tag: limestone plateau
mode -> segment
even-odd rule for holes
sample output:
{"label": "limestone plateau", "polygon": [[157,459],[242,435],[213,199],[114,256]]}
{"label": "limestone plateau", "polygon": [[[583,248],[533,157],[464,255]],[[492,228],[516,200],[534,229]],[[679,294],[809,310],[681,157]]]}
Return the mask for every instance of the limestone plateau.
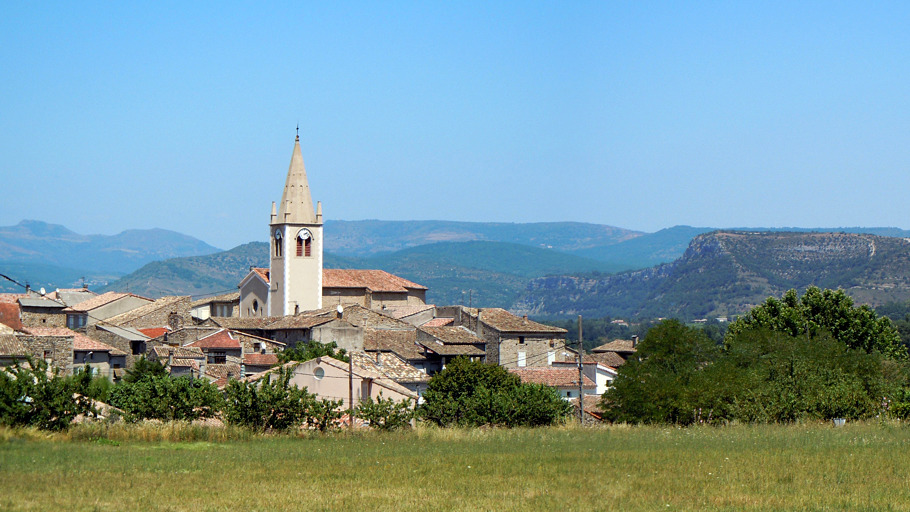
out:
{"label": "limestone plateau", "polygon": [[678,316],[682,318],[740,315],[772,295],[776,296],[791,288],[803,289],[811,285],[832,288],[842,288],[858,302],[876,306],[889,302],[910,300],[910,239],[848,233],[716,231],[696,236],[690,243],[682,257],[672,262],[645,269],[610,275],[585,275],[544,277],[531,280],[525,295],[515,303],[512,309],[538,316],[551,317],[581,314],[591,316]]}

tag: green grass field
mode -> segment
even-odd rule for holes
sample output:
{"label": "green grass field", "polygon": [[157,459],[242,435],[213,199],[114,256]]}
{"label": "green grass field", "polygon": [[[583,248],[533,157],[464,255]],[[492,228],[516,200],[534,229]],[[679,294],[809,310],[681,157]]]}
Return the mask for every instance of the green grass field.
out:
{"label": "green grass field", "polygon": [[[99,431],[78,427],[67,434],[49,436],[31,431],[0,430],[0,510],[518,510],[910,510],[910,428],[894,423],[866,423],[834,428],[827,424],[711,428],[609,427],[590,429],[571,427],[530,430],[444,430],[421,428],[415,431],[386,434],[368,432],[266,437],[236,431],[186,430],[173,427],[162,433],[150,427],[119,427],[92,441]],[[156,440],[175,437],[197,440],[177,442]]]}

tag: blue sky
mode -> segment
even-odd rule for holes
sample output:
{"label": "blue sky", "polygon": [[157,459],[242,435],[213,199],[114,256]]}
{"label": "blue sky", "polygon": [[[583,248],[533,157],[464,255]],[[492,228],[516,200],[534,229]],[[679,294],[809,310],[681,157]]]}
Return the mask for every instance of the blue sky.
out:
{"label": "blue sky", "polygon": [[270,203],[280,198],[298,121],[313,198],[323,202],[326,219],[425,219],[514,222],[584,221],[652,232],[672,225],[801,227],[890,226],[909,228],[905,195],[910,188],[910,57],[910,4],[903,2],[622,2],[400,2],[251,4],[187,2],[85,4],[5,2],[0,9],[0,154],[4,188],[0,226],[28,218],[63,224],[77,232],[113,234],[125,229],[159,227],[186,233],[223,248],[266,238]]}

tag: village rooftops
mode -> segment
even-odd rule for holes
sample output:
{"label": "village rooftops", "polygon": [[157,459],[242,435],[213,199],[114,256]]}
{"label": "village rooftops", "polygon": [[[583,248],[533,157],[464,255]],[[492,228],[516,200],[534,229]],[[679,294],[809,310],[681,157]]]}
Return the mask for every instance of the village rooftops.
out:
{"label": "village rooftops", "polygon": [[520,317],[500,308],[490,308],[486,309],[478,310],[479,320],[488,326],[500,332],[509,333],[537,333],[557,335],[565,335],[567,331],[561,328],[546,325],[527,319],[527,317]]}
{"label": "village rooftops", "polygon": [[258,366],[274,366],[279,362],[277,354],[270,353],[268,354],[248,353],[243,355],[243,362],[245,365]]}
{"label": "village rooftops", "polygon": [[586,354],[585,359],[589,359],[612,368],[616,368],[623,365],[626,361],[617,352],[601,352],[599,353]]}
{"label": "village rooftops", "polygon": [[149,303],[110,318],[105,321],[109,324],[118,325],[131,322],[155,312],[162,308],[173,306],[183,300],[188,300],[187,296],[166,296]]}
{"label": "village rooftops", "polygon": [[393,352],[406,361],[415,360],[424,360],[426,359],[421,346],[416,343],[417,336],[416,329],[377,329],[369,328],[364,330],[364,350],[368,352]]}
{"label": "village rooftops", "polygon": [[182,347],[160,346],[151,348],[150,355],[153,354],[158,360],[167,360],[171,355],[176,359],[201,359],[205,357],[205,355],[199,347]]}
{"label": "village rooftops", "polygon": [[421,325],[421,327],[439,327],[448,326],[454,323],[454,318],[441,317],[437,317],[430,320]]}
{"label": "village rooftops", "polygon": [[[522,382],[527,383],[542,384],[553,387],[565,388],[578,386],[578,373],[577,369],[569,368],[561,368],[543,367],[541,368],[515,368],[508,370],[512,373],[518,375]],[[596,385],[588,376],[583,376],[582,385],[584,389],[596,389]]]}
{"label": "village rooftops", "polygon": [[29,327],[25,329],[27,333],[39,336],[57,336],[74,337],[73,350],[83,352],[89,351],[94,352],[110,352],[111,355],[121,356],[125,356],[126,353],[114,347],[88,337],[82,334],[63,327]]}
{"label": "village rooftops", "polygon": [[11,358],[23,358],[27,356],[31,353],[21,341],[13,335],[7,334],[0,334],[0,357]]}
{"label": "village rooftops", "polygon": [[23,297],[18,300],[19,305],[23,307],[38,308],[47,308],[62,309],[67,306],[61,301],[38,297]]}
{"label": "village rooftops", "polygon": [[149,301],[152,304],[152,299],[128,293],[114,292],[107,292],[103,294],[98,295],[64,309],[65,312],[74,312],[81,313],[88,312],[115,301],[130,296]]}
{"label": "village rooftops", "polygon": [[435,305],[415,305],[393,306],[386,306],[381,309],[382,313],[396,319],[401,319],[420,313],[430,310],[435,309]]}

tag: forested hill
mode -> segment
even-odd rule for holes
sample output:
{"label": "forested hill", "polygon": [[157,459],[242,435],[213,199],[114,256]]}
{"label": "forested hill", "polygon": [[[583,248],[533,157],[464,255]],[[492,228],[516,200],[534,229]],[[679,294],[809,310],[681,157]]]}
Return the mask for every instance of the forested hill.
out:
{"label": "forested hill", "polygon": [[591,316],[676,316],[687,319],[740,314],[772,295],[780,295],[789,288],[803,289],[811,285],[832,288],[844,288],[857,302],[875,305],[910,299],[910,243],[907,239],[878,236],[869,234],[717,231],[695,237],[679,260],[647,269],[612,275],[587,274],[538,278],[531,281],[526,294],[513,305],[513,309],[540,317],[562,317],[580,314]]}

